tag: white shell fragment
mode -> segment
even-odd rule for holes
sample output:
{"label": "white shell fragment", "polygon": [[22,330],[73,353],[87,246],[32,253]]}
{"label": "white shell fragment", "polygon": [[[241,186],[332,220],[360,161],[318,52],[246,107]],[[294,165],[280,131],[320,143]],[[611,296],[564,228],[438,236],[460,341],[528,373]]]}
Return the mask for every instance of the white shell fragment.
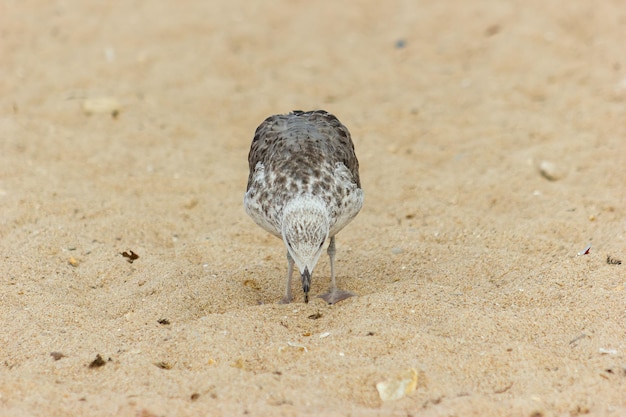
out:
{"label": "white shell fragment", "polygon": [[377,383],[376,385],[380,398],[385,401],[397,400],[411,393],[416,389],[418,380],[418,372],[412,368],[406,370],[399,374],[396,378],[388,380],[384,382]]}
{"label": "white shell fragment", "polygon": [[97,97],[93,98],[89,98],[84,100],[82,104],[82,108],[84,112],[88,115],[95,114],[106,114],[117,115],[121,109],[121,105],[119,101],[114,97]]}
{"label": "white shell fragment", "polygon": [[308,350],[306,346],[299,344],[291,342],[287,342],[288,346],[295,348],[298,350],[305,352],[309,351]]}
{"label": "white shell fragment", "polygon": [[538,168],[540,174],[545,178],[550,181],[556,181],[562,179],[565,175],[564,170],[556,164],[550,161],[544,160],[539,163]]}
{"label": "white shell fragment", "polygon": [[587,255],[589,253],[592,246],[591,244],[588,244],[584,249],[577,253],[577,256]]}

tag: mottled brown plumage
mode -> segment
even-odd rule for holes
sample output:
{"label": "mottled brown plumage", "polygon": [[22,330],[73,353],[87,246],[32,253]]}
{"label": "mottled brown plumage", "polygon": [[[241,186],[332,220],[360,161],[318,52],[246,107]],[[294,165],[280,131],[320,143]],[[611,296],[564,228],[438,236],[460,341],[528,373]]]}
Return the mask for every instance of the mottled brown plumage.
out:
{"label": "mottled brown plumage", "polygon": [[244,203],[247,212],[257,224],[284,241],[289,265],[286,291],[282,302],[291,302],[291,288],[290,284],[294,261],[300,269],[305,297],[307,302],[311,275],[319,257],[324,241],[330,238],[328,250],[331,266],[331,290],[323,298],[331,304],[352,295],[336,289],[334,271],[335,235],[356,216],[362,206],[363,192],[360,187],[359,166],[349,131],[335,116],[322,110],[308,112],[296,111],[283,115],[275,115],[266,119],[256,130],[248,158],[250,171]]}

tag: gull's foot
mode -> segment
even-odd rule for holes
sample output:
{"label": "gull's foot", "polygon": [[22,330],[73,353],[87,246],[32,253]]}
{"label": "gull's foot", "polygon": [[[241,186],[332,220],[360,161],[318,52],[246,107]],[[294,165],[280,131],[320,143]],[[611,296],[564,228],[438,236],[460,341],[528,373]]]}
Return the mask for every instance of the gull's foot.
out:
{"label": "gull's foot", "polygon": [[333,289],[327,293],[317,296],[330,304],[334,304],[341,301],[353,296],[356,296],[356,294],[351,292],[337,289]]}
{"label": "gull's foot", "polygon": [[288,297],[284,296],[280,301],[279,304],[290,304],[292,300],[292,297]]}

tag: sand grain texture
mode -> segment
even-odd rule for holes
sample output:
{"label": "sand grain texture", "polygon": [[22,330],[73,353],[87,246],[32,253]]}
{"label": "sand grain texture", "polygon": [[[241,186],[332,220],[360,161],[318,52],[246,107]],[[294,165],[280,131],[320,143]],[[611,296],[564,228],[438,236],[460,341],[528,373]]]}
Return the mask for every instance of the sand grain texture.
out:
{"label": "sand grain texture", "polygon": [[[626,10],[621,2],[531,1],[360,2],[359,7],[333,2],[272,1],[255,4],[232,1],[90,3],[92,2],[5,1],[0,13],[0,415],[163,416],[223,415],[494,416],[626,415],[626,265],[607,264],[606,255],[626,261]],[[330,307],[320,300],[280,306],[286,262],[282,243],[253,224],[241,207],[247,178],[247,154],[255,127],[270,114],[319,108],[333,112],[351,131],[360,163],[365,204],[359,216],[337,237],[337,273],[343,287],[360,295]],[[411,369],[418,371],[417,387],[399,400],[382,402],[375,385]],[[310,291],[316,295],[328,289],[328,260],[322,256]],[[131,250],[140,256],[131,263],[120,253]],[[576,256],[589,242],[593,245],[588,255]],[[104,363],[90,367],[99,353]]]}

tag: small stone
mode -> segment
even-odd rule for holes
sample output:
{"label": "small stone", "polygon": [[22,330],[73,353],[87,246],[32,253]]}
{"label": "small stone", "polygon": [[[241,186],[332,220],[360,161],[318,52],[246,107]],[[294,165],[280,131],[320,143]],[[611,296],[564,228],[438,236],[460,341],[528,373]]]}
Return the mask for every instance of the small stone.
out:
{"label": "small stone", "polygon": [[562,179],[565,175],[564,170],[554,163],[550,161],[544,160],[539,163],[538,168],[540,174],[545,178],[550,181],[556,181]]}
{"label": "small stone", "polygon": [[490,37],[499,33],[501,29],[501,28],[499,25],[495,24],[490,26],[485,30],[485,36]]}
{"label": "small stone", "polygon": [[397,255],[402,253],[405,251],[401,248],[399,247],[395,247],[391,250],[392,254],[393,254]]}

